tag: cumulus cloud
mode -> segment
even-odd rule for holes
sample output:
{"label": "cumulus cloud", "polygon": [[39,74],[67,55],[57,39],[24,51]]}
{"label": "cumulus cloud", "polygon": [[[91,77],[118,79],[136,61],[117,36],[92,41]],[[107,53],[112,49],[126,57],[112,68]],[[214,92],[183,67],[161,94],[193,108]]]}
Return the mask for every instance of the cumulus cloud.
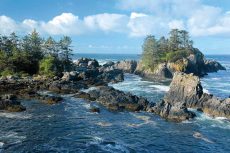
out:
{"label": "cumulus cloud", "polygon": [[0,16],[0,33],[4,35],[6,35],[15,31],[17,31],[18,27],[17,23],[12,19],[8,17],[3,15],[4,16]]}
{"label": "cumulus cloud", "polygon": [[60,15],[55,17],[51,20],[46,23],[43,22],[41,25],[41,28],[46,32],[49,34],[53,35],[68,34],[66,35],[75,34],[81,34],[83,29],[82,21],[79,20],[79,17],[74,15],[75,14],[69,13],[63,13]]}
{"label": "cumulus cloud", "polygon": [[165,29],[167,29],[167,23],[161,18],[145,14],[141,13],[132,13],[129,21],[128,26],[130,30],[130,36],[136,37],[149,35],[150,34],[159,34],[159,32],[165,32]]}
{"label": "cumulus cloud", "polygon": [[175,28],[188,30],[192,36],[221,36],[225,35],[230,36],[230,12],[225,12],[220,8],[202,4],[201,0],[190,0],[188,1],[180,0],[118,0],[117,6],[121,9],[129,10],[130,14],[122,14],[110,13],[96,14],[80,18],[76,15],[71,13],[63,13],[54,17],[48,21],[38,21],[31,19],[26,19],[22,22],[16,21],[4,15],[0,16],[0,34],[8,34],[14,31],[17,32],[29,32],[34,29],[37,29],[41,34],[56,35],[76,35],[91,34],[95,32],[110,33],[124,33],[131,37],[142,37],[151,34],[159,36],[160,35],[164,35],[171,29]]}
{"label": "cumulus cloud", "polygon": [[119,14],[111,14],[105,13],[103,14],[99,14],[85,17],[84,19],[84,23],[88,28],[93,30],[98,29],[107,32],[111,32],[109,31],[116,32],[121,32],[126,30],[125,25],[127,25],[128,19],[129,17],[125,15]]}
{"label": "cumulus cloud", "polygon": [[185,29],[184,22],[183,20],[172,20],[172,21],[168,23],[170,24],[168,24],[170,29],[177,29],[184,30]]}

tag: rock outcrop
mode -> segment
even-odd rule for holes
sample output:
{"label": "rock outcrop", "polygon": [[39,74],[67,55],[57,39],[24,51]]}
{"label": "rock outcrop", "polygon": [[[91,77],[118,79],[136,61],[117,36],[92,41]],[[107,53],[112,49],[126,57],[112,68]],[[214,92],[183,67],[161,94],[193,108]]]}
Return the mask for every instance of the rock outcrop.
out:
{"label": "rock outcrop", "polygon": [[114,68],[117,69],[119,69],[126,73],[134,73],[137,67],[137,61],[133,60],[127,61],[129,60],[123,60],[125,61],[120,61],[114,64]]}
{"label": "rock outcrop", "polygon": [[117,111],[121,111],[125,110],[132,111],[139,111],[143,110],[144,111],[147,109],[149,102],[144,98],[133,95],[129,93],[125,93],[121,91],[115,89],[111,87],[105,86],[101,86],[94,90],[90,90],[89,93],[78,95],[80,97],[82,96],[90,100],[95,100],[101,104],[106,107],[110,110]]}
{"label": "rock outcrop", "polygon": [[7,94],[9,95],[4,95],[0,96],[0,110],[4,110],[12,112],[20,112],[25,110],[27,109],[23,106],[22,106],[20,102],[18,101],[16,96],[11,94]]}
{"label": "rock outcrop", "polygon": [[217,72],[219,70],[226,70],[226,68],[222,66],[219,62],[212,60],[206,60],[204,61],[206,72],[212,73],[210,72]]}
{"label": "rock outcrop", "polygon": [[172,79],[175,72],[183,72],[187,74],[193,73],[193,74],[197,76],[202,77],[208,73],[220,71],[218,70],[226,70],[221,64],[216,61],[212,60],[206,60],[204,56],[198,49],[195,49],[191,51],[187,57],[182,57],[173,61],[164,62],[160,63],[154,68],[147,68],[143,65],[142,61],[136,62],[132,60],[133,61],[120,61],[112,65],[112,63],[106,65],[111,68],[111,67],[122,70],[126,73],[133,73],[141,76],[147,79],[153,80]]}
{"label": "rock outcrop", "polygon": [[195,108],[214,117],[223,117],[230,118],[230,98],[224,100],[218,99],[218,98],[208,94],[204,93],[200,82],[200,79],[196,76],[192,74],[188,74],[182,73],[176,72],[178,73],[175,73],[172,81],[170,87],[170,89],[162,101],[155,106],[150,108],[149,111],[153,112],[167,119],[177,121],[181,121],[195,117],[195,114],[187,110],[189,109],[186,108]]}
{"label": "rock outcrop", "polygon": [[142,64],[143,63],[139,62],[135,71],[134,70],[134,74],[138,75],[144,78],[151,80],[161,80],[169,78],[172,78],[173,76],[172,72],[167,68],[167,64],[166,63],[158,64],[158,65],[154,70],[148,69],[144,69]]}

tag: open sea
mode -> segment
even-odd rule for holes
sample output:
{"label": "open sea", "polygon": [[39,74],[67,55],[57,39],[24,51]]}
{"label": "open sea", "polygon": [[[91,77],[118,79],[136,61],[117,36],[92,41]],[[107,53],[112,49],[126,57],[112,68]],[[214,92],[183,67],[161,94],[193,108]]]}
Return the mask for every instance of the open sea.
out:
{"label": "open sea", "polygon": [[[47,105],[37,101],[24,101],[21,103],[27,107],[26,112],[16,113],[10,113],[0,112],[0,152],[5,153],[40,153],[49,152],[53,153],[60,152],[69,153],[67,152],[88,153],[132,153],[179,152],[183,152],[195,153],[199,152],[230,153],[230,122],[222,117],[216,118],[212,118],[204,114],[194,111],[198,117],[193,120],[179,123],[168,122],[156,115],[144,112],[135,113],[125,112],[111,112],[96,103],[90,103],[83,100],[71,97],[71,95],[62,95],[65,101],[56,105]],[[150,82],[142,79],[136,75],[126,74],[124,82],[110,85],[117,89],[144,97],[153,102],[159,101],[169,89],[169,82]],[[212,94],[220,98],[225,98],[230,96],[230,55],[208,55],[207,58],[217,60],[227,68],[227,71],[220,71],[217,73],[211,73],[207,76],[201,79],[205,92]],[[137,60],[141,57],[139,55],[97,54],[75,54],[74,59],[85,57],[95,58],[102,64],[110,60],[115,62],[120,60],[131,59]],[[93,105],[100,107],[101,113],[97,114],[89,112],[89,108]],[[193,135],[198,132],[203,136],[198,138]]]}

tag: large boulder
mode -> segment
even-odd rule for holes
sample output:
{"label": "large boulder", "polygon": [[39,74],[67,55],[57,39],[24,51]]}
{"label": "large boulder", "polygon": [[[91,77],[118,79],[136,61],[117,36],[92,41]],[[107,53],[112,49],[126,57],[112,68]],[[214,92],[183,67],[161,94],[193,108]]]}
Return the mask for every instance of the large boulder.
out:
{"label": "large boulder", "polygon": [[167,63],[158,64],[154,70],[150,69],[143,68],[145,67],[143,66],[142,62],[138,62],[137,67],[134,73],[143,77],[144,78],[151,80],[156,80],[171,79],[173,76],[173,72],[169,70],[166,64]]}
{"label": "large boulder", "polygon": [[170,87],[170,89],[162,101],[155,106],[150,108],[149,111],[153,112],[167,119],[177,121],[181,121],[195,117],[195,114],[187,110],[189,109],[186,108],[194,108],[198,109],[203,112],[215,117],[225,117],[230,118],[230,98],[222,100],[209,94],[203,93],[203,89],[201,85],[200,79],[196,76],[192,74],[188,74],[182,73],[176,72],[178,73],[175,73],[172,81]]}
{"label": "large boulder", "polygon": [[99,67],[99,64],[97,60],[88,58],[81,58],[77,60],[74,62],[74,63],[76,67],[81,67],[85,68],[94,69]]}
{"label": "large boulder", "polygon": [[119,69],[126,73],[134,73],[134,72],[136,69],[137,65],[137,61],[133,60],[127,61],[129,60],[123,60],[125,61],[120,61],[115,64],[114,65],[115,69]]}
{"label": "large boulder", "polygon": [[89,91],[89,94],[91,98],[96,99],[99,103],[103,105],[109,109],[115,111],[123,111],[121,110],[135,111],[146,110],[147,107],[149,102],[145,99],[140,97],[138,97],[129,93],[125,93],[121,91],[115,89],[111,87],[105,86],[101,86],[103,87],[98,87],[97,89]]}
{"label": "large boulder", "polygon": [[17,96],[10,94],[6,95],[4,95],[0,96],[0,110],[6,110],[12,112],[20,112],[26,110],[26,108],[25,107],[21,105],[19,101],[17,101]]}
{"label": "large boulder", "polygon": [[81,89],[87,88],[87,84],[86,86],[85,84],[80,82],[76,83],[64,81],[61,81],[57,80],[59,81],[54,81],[49,84],[48,86],[48,90],[53,91],[51,92],[61,93],[68,94],[72,93],[76,93]]}
{"label": "large boulder", "polygon": [[206,72],[217,72],[219,70],[226,70],[226,68],[222,66],[219,62],[212,60],[205,60],[205,66]]}
{"label": "large boulder", "polygon": [[188,74],[176,72],[170,85],[170,89],[166,94],[164,98],[165,101],[173,104],[176,103],[181,102],[186,104],[186,107],[190,107],[195,106],[201,97],[203,93],[203,90],[200,81],[199,77],[195,76],[192,74]]}

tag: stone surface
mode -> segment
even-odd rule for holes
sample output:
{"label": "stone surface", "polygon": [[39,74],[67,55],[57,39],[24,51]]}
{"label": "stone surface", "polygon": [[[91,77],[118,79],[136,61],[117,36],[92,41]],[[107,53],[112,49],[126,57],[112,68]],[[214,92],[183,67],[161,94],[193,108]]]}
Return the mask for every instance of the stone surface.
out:
{"label": "stone surface", "polygon": [[91,98],[95,98],[98,102],[106,107],[111,110],[116,111],[124,111],[122,110],[135,111],[146,110],[147,107],[149,102],[145,99],[134,95],[117,90],[111,87],[105,86],[101,86],[103,87],[98,87],[98,89],[93,90],[89,91],[90,96]]}
{"label": "stone surface", "polygon": [[200,79],[196,76],[192,74],[188,74],[182,73],[176,72],[178,73],[175,73],[172,81],[170,87],[170,89],[162,101],[155,106],[151,107],[150,107],[148,111],[158,114],[163,117],[167,119],[177,121],[181,121],[195,117],[195,114],[187,110],[189,109],[186,108],[195,108],[214,117],[223,117],[230,118],[230,99],[228,98],[223,100],[219,99],[218,98],[208,94],[204,93],[200,82]]}
{"label": "stone surface", "polygon": [[21,103],[17,100],[17,96],[16,95],[8,94],[6,95],[4,95],[0,96],[0,110],[6,110],[12,112],[18,112],[25,111],[26,109],[25,107],[21,105]]}

